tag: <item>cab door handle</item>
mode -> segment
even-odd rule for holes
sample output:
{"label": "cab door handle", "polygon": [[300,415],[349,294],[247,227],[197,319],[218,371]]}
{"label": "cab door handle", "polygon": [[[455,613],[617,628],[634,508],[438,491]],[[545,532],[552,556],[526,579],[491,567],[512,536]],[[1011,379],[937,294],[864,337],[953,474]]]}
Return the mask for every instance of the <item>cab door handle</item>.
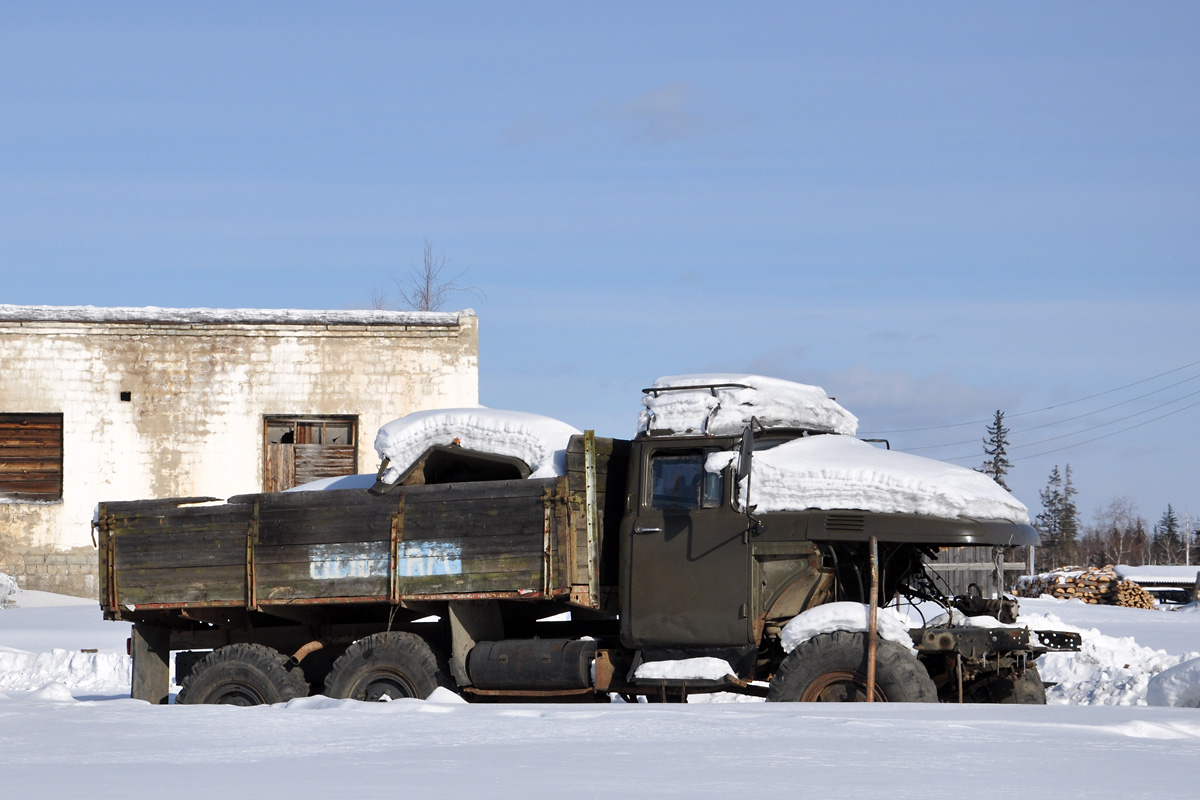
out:
{"label": "cab door handle", "polygon": [[659,533],[663,532],[661,527],[647,527],[635,526],[632,533],[640,535],[643,534]]}

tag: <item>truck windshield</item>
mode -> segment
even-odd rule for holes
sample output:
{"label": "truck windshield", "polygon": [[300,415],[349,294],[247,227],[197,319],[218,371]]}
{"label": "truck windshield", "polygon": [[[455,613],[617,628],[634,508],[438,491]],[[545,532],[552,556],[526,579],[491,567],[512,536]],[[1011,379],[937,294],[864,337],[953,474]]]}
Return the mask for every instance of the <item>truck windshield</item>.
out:
{"label": "truck windshield", "polygon": [[723,474],[705,472],[704,465],[706,454],[698,452],[685,454],[659,454],[652,457],[650,504],[652,508],[663,511],[683,511],[700,508],[714,508],[720,506],[723,492]]}

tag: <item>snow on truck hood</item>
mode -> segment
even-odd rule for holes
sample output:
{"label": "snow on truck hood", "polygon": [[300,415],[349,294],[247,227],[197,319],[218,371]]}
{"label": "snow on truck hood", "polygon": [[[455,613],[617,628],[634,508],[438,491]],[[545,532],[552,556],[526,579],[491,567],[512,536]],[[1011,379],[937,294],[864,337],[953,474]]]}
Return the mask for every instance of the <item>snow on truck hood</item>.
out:
{"label": "snow on truck hood", "polygon": [[801,428],[853,435],[857,429],[857,418],[829,397],[822,388],[764,376],[728,373],[710,373],[662,377],[656,380],[642,399],[643,409],[639,416],[639,434],[651,430],[669,430],[679,434],[737,435],[754,418],[765,427]]}
{"label": "snow on truck hood", "polygon": [[521,459],[531,470],[531,479],[565,475],[565,451],[571,436],[582,432],[561,421],[532,413],[497,410],[478,407],[414,412],[379,428],[374,445],[379,457],[389,459],[389,464],[381,479],[386,483],[393,483],[431,447],[457,444],[466,449]]}
{"label": "snow on truck hood", "polygon": [[[967,518],[1028,524],[1028,509],[987,475],[966,468],[918,456],[881,449],[852,437],[821,433],[787,442],[753,454],[750,501],[760,512],[814,510],[859,510],[883,513],[920,514],[948,518]],[[718,453],[708,457],[708,470],[717,471],[737,458],[735,453]]]}
{"label": "snow on truck hood", "polygon": [[[754,419],[767,428],[801,428],[824,433],[792,441],[753,454],[751,503],[761,511],[852,510],[1008,521],[1022,524],[1030,522],[1026,507],[987,476],[973,470],[925,458],[879,449],[854,438],[859,420],[827,395],[822,388],[764,376],[729,373],[711,373],[662,377],[654,382],[643,398],[638,432],[669,431],[679,434],[737,435]],[[730,452],[711,455],[707,468],[719,472],[737,456]]]}

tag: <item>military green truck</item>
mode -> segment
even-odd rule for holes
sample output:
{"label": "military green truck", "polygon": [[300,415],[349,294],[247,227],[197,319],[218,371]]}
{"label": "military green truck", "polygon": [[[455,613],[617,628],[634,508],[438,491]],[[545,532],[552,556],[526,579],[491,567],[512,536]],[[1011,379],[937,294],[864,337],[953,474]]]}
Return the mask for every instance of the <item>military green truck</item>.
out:
{"label": "military green truck", "polygon": [[[386,456],[372,488],[100,503],[96,520],[104,617],[132,622],[133,698],[168,703],[172,654],[181,703],[261,704],[315,694],[363,700],[424,698],[443,686],[470,700],[683,700],[695,693],[725,691],[761,696],[768,700],[972,702],[1046,702],[1035,660],[1049,650],[1078,649],[1077,635],[1015,628],[1015,605],[1009,598],[944,597],[927,568],[945,547],[1036,545],[1035,529],[1020,521],[881,510],[876,498],[833,508],[771,508],[779,494],[757,460],[841,442],[882,454],[817,414],[735,402],[728,397],[763,392],[752,376],[694,376],[657,383],[647,391],[642,428],[633,440],[570,435],[557,474],[545,477],[528,461],[455,438],[426,448],[410,464],[393,465]],[[852,624],[804,634],[804,620],[833,603],[856,604],[872,622],[896,598],[938,602],[950,613],[900,637],[871,636],[879,624]],[[701,420],[681,425],[670,405],[683,396],[700,397]]]}

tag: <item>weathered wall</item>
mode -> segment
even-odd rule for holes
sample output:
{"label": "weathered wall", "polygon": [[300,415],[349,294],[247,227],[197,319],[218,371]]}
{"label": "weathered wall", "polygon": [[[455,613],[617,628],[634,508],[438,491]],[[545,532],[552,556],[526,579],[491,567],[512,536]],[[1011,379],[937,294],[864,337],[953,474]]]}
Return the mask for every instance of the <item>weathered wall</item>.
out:
{"label": "weathered wall", "polygon": [[[155,309],[49,309],[45,307],[0,306],[0,413],[61,412],[63,414],[63,500],[51,503],[0,502],[0,571],[16,574],[22,587],[64,590],[60,575],[44,560],[54,554],[54,565],[70,576],[73,563],[56,564],[64,551],[91,545],[90,521],[97,501],[207,495],[221,498],[262,489],[265,415],[357,415],[359,472],[373,471],[379,462],[372,447],[374,432],[385,422],[416,410],[478,403],[477,320],[473,314],[404,314],[399,312],[224,312]],[[94,593],[94,583],[79,579],[77,593]],[[74,550],[75,561],[96,559],[86,551]],[[131,401],[120,400],[121,392],[131,392]]]}

